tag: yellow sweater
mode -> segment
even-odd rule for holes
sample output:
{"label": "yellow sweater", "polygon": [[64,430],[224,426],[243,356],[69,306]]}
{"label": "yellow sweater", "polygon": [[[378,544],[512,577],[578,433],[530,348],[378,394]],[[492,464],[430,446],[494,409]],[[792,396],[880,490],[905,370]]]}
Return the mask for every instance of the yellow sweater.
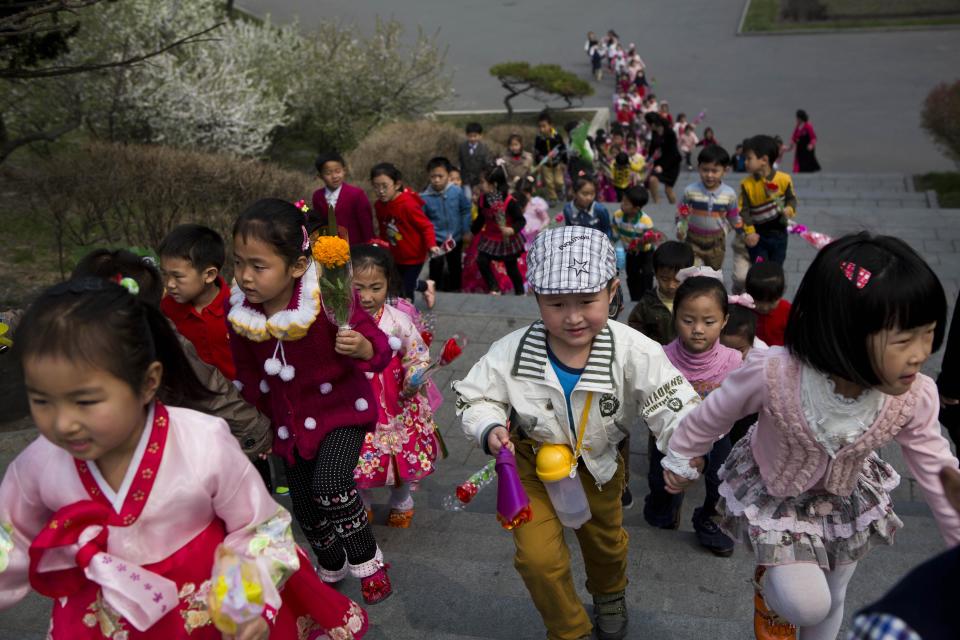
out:
{"label": "yellow sweater", "polygon": [[760,178],[750,175],[742,180],[739,193],[740,214],[744,222],[746,232],[751,232],[746,227],[757,227],[762,230],[785,225],[786,217],[792,217],[796,212],[797,201],[791,177],[785,173],[777,171],[765,178]]}

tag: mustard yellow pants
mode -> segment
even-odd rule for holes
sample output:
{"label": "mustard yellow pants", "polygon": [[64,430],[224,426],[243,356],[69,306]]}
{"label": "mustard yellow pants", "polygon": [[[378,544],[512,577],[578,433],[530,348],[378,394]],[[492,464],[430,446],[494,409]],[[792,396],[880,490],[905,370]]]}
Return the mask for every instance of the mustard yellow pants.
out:
{"label": "mustard yellow pants", "polygon": [[[546,626],[549,640],[576,640],[592,633],[593,626],[575,589],[571,571],[569,550],[564,540],[564,527],[560,524],[543,484],[537,477],[532,440],[515,440],[517,465],[522,483],[531,501],[533,520],[513,531],[516,548],[515,564]],[[624,482],[624,460],[619,457],[617,470],[611,480],[598,490],[594,479],[581,461],[578,470],[593,517],[576,531],[587,574],[586,589],[593,595],[613,594],[625,590],[627,583],[626,572],[628,536],[622,525],[621,495]]]}

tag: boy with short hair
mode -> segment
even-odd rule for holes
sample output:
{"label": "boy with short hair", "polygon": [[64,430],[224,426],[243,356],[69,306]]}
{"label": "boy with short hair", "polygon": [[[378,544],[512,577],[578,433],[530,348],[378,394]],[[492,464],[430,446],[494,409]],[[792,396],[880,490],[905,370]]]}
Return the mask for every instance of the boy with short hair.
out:
{"label": "boy with short hair", "polygon": [[797,199],[790,176],[772,168],[779,155],[779,146],[773,137],[758,135],[745,140],[743,146],[746,170],[751,174],[741,181],[739,203],[746,234],[744,239],[749,255],[750,264],[755,264],[760,257],[763,261],[774,262],[782,265],[785,259],[788,241],[787,220],[796,216]]}
{"label": "boy with short hair", "polygon": [[563,164],[566,153],[566,147],[562,137],[553,126],[552,118],[549,112],[545,110],[538,115],[538,134],[535,140],[535,161],[538,166],[534,169],[540,171],[547,199],[551,207],[555,206],[558,199],[564,192],[564,168]]}
{"label": "boy with short hair", "polygon": [[718,270],[722,269],[725,253],[726,224],[730,226],[737,235],[743,235],[743,224],[740,217],[736,192],[722,181],[730,162],[728,152],[719,145],[710,145],[703,148],[698,157],[698,171],[700,180],[686,187],[678,207],[677,226],[677,239],[688,243],[691,247],[697,262]]}
{"label": "boy with short hair", "polygon": [[458,150],[458,160],[463,182],[463,189],[469,200],[473,189],[480,181],[481,174],[492,160],[492,156],[488,148],[482,141],[483,129],[482,125],[476,122],[466,124],[465,130],[466,140],[461,143]]}
{"label": "boy with short hair", "polygon": [[646,291],[652,288],[653,280],[653,268],[652,257],[654,250],[654,244],[644,236],[655,229],[651,218],[642,210],[650,198],[646,188],[638,185],[626,189],[623,194],[620,209],[614,213],[612,225],[614,238],[622,243],[626,256],[626,278],[631,301],[638,302]]}
{"label": "boy with short hair", "polygon": [[[621,494],[624,464],[615,447],[638,417],[644,419],[663,449],[680,420],[699,402],[698,396],[654,342],[622,324],[607,318],[608,306],[618,286],[614,248],[602,232],[584,227],[558,227],[540,232],[528,256],[528,281],[536,295],[542,319],[495,342],[464,379],[453,384],[464,431],[489,453],[495,455],[505,446],[515,452],[518,472],[531,502],[533,521],[512,530],[516,549],[515,563],[546,626],[548,638],[562,640],[588,638],[593,629],[600,640],[623,639],[627,634],[626,587],[627,536],[622,526]],[[560,473],[579,477],[592,517],[576,531],[585,564],[588,589],[593,596],[595,617],[593,626],[575,590],[561,524],[537,468],[544,472],[549,460],[539,459],[537,451],[558,453]]]}
{"label": "boy with short hair", "polygon": [[762,262],[751,266],[746,278],[746,291],[754,300],[756,316],[756,336],[770,346],[783,346],[786,326],[792,304],[783,298],[785,290],[785,275],[782,266],[774,262]]}
{"label": "boy with short hair", "polygon": [[344,182],[347,174],[346,164],[342,156],[336,152],[326,152],[319,155],[315,162],[318,175],[324,184],[324,188],[316,190],[312,197],[313,208],[322,220],[326,220],[329,208],[333,206],[338,225],[344,227],[348,236],[347,240],[352,245],[368,244],[374,237],[373,226],[373,215],[369,200],[364,190]]}
{"label": "boy with short hair", "polygon": [[694,266],[694,253],[689,244],[673,241],[666,241],[653,252],[652,258],[656,287],[646,292],[632,311],[628,319],[628,325],[662,345],[666,345],[676,338],[676,333],[673,320],[673,298],[680,284],[676,277],[679,270]]}
{"label": "boy with short hair", "polygon": [[460,187],[452,183],[450,179],[451,164],[446,157],[433,157],[427,165],[430,186],[420,194],[424,202],[424,212],[433,225],[438,243],[442,244],[450,237],[455,243],[454,247],[444,254],[430,259],[429,266],[429,279],[437,283],[442,291],[458,291],[461,287],[463,246],[471,242],[471,203]]}
{"label": "boy with short hair", "polygon": [[178,332],[192,343],[201,359],[217,368],[230,380],[236,379],[236,371],[229,343],[226,319],[226,309],[230,293],[229,288],[220,273],[225,260],[225,248],[223,240],[216,231],[198,224],[184,224],[175,228],[166,236],[157,249],[166,294],[160,302],[161,311],[173,322]]}

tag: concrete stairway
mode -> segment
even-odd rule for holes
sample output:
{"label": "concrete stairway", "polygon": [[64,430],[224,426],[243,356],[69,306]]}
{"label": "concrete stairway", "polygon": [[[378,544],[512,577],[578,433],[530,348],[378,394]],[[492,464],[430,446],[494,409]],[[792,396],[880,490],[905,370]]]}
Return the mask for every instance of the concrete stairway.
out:
{"label": "concrete stairway", "polygon": [[[396,594],[389,600],[368,610],[374,626],[367,638],[396,640],[541,639],[546,633],[512,564],[513,546],[510,534],[501,529],[495,519],[495,488],[487,488],[463,513],[444,512],[440,501],[488,459],[475,445],[464,438],[454,414],[449,382],[462,377],[496,339],[538,317],[534,297],[441,294],[436,309],[438,341],[458,331],[471,339],[462,357],[435,377],[446,399],[436,419],[451,453],[415,495],[416,515],[410,530],[394,530],[377,523],[374,531],[389,563]],[[630,538],[628,598],[631,618],[629,638],[691,640],[707,638],[729,640],[751,638],[752,555],[741,546],[730,559],[719,559],[698,548],[690,523],[691,512],[703,498],[702,482],[686,497],[679,531],[659,531],[646,525],[641,514],[647,471],[646,434],[638,425],[630,457],[635,508],[625,512],[624,524]],[[800,202],[798,222],[833,236],[862,229],[902,237],[922,252],[943,280],[953,302],[960,279],[960,227],[956,211],[938,209],[912,190],[910,179],[901,175],[820,174],[795,177]],[[908,570],[944,548],[937,527],[905,469],[899,449],[894,445],[881,453],[905,476],[895,495],[895,505],[906,525],[893,547],[878,549],[862,562],[848,593],[847,616],[881,595]],[[33,594],[14,609],[0,612],[0,640],[31,640],[44,638],[50,604]],[[815,250],[799,238],[791,238],[786,265],[789,295],[794,291]],[[568,532],[575,582],[585,604],[591,602],[575,537]],[[660,229],[671,233],[675,208],[664,202],[647,208]],[[375,521],[385,523],[387,491],[380,492]],[[345,580],[344,592],[360,601],[358,581]],[[681,174],[678,191],[697,174]],[[924,370],[933,374],[940,368],[935,357]],[[0,467],[13,456],[0,448]],[[736,188],[740,178],[734,174],[727,182]],[[289,498],[279,499],[289,508]]]}

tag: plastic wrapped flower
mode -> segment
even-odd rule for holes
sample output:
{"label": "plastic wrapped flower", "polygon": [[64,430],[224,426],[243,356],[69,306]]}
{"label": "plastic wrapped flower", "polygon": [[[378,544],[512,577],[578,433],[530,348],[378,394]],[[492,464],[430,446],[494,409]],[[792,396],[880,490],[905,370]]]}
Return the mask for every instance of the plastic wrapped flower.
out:
{"label": "plastic wrapped flower", "polygon": [[342,330],[349,329],[355,301],[352,283],[352,269],[349,244],[340,237],[332,235],[320,235],[313,244],[312,254],[320,269],[319,286],[324,312],[329,321]]}

